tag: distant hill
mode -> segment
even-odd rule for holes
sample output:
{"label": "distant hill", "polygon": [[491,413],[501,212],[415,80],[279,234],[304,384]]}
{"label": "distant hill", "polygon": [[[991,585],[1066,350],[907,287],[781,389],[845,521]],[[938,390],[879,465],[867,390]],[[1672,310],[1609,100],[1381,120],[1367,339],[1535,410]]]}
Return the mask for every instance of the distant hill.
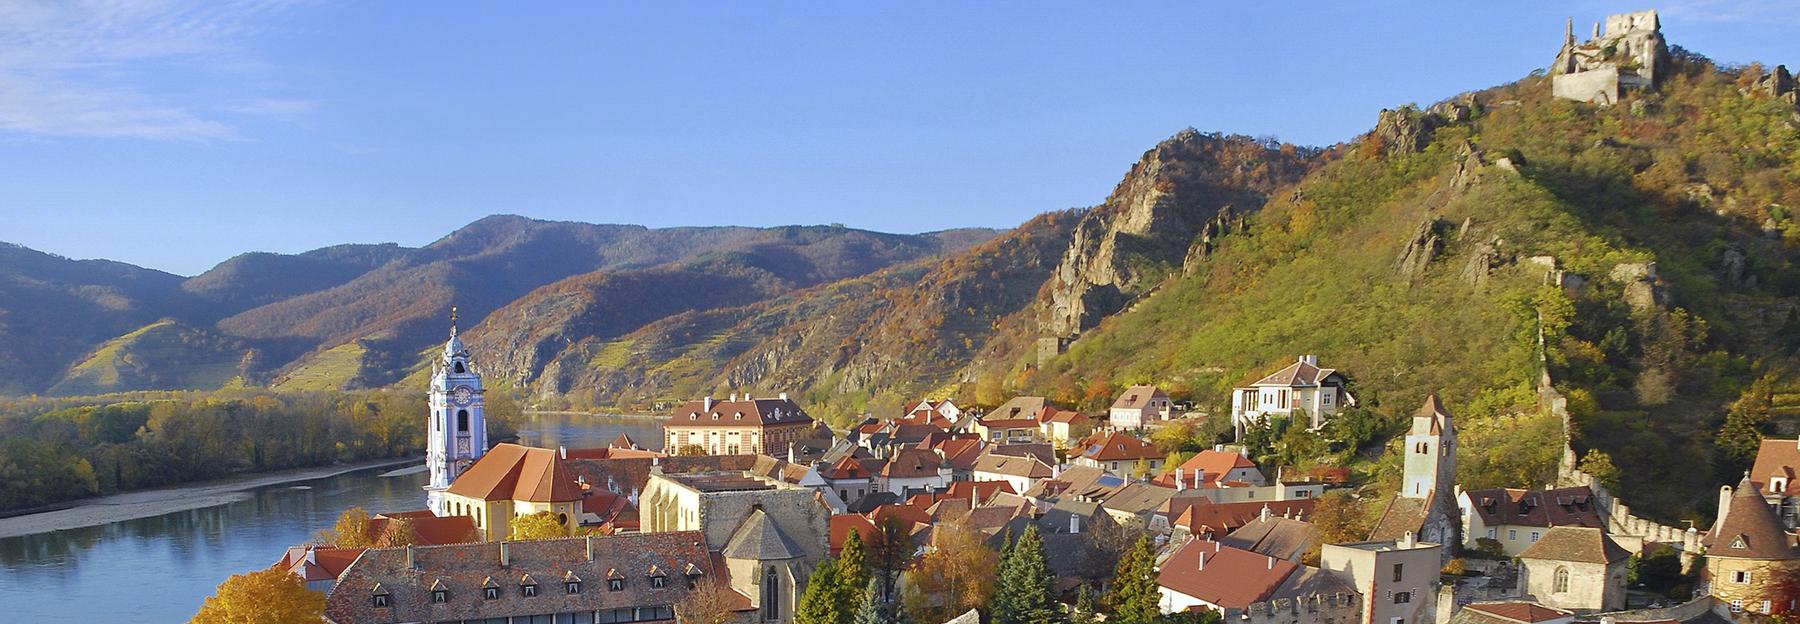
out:
{"label": "distant hill", "polygon": [[256,352],[239,341],[172,320],[165,319],[107,341],[69,369],[47,393],[61,395],[90,395],[135,390],[218,389],[230,384],[256,365]]}
{"label": "distant hill", "polygon": [[105,260],[74,260],[0,242],[0,393],[18,394],[43,391],[53,384],[70,364],[102,342],[137,329],[167,315],[184,311],[188,303],[179,294],[181,276]]}

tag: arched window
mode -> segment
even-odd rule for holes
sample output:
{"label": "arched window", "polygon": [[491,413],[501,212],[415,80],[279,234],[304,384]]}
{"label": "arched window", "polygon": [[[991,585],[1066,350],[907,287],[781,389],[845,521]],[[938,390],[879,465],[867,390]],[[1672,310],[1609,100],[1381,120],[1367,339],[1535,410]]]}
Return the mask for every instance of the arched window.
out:
{"label": "arched window", "polygon": [[470,431],[469,411],[465,410],[458,410],[458,431],[464,433]]}
{"label": "arched window", "polygon": [[1552,593],[1564,593],[1569,591],[1569,570],[1565,567],[1559,567],[1554,571]]}
{"label": "arched window", "polygon": [[454,371],[458,374],[462,374],[466,372],[466,368],[464,363],[460,361],[456,361],[454,365]]}
{"label": "arched window", "polygon": [[763,587],[763,614],[765,620],[780,620],[780,603],[779,579],[775,567],[769,566],[766,571]]}

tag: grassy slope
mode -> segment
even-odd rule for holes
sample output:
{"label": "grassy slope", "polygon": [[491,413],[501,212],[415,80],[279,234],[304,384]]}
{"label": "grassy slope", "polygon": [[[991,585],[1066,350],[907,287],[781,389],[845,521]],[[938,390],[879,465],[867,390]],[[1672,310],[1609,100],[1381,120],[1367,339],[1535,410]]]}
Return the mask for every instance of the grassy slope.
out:
{"label": "grassy slope", "polygon": [[170,320],[162,320],[108,341],[71,368],[50,390],[51,395],[81,395],[143,390],[202,389],[212,390],[224,387],[236,377],[246,350],[237,342]]}

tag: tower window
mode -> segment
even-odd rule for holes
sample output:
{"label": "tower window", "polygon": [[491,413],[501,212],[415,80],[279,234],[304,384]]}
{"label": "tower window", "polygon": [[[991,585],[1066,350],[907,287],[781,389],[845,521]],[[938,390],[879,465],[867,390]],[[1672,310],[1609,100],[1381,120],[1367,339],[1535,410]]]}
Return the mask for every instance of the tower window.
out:
{"label": "tower window", "polygon": [[459,361],[454,364],[454,369],[455,373],[460,374],[466,373],[466,368],[464,362]]}
{"label": "tower window", "polygon": [[466,433],[466,432],[470,431],[470,416],[468,410],[458,410],[458,431]]}

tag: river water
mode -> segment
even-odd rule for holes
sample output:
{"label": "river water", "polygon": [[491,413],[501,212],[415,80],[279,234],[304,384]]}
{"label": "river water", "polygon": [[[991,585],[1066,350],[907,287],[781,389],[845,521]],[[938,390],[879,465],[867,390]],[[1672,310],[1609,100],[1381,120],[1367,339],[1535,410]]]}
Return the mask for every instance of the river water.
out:
{"label": "river water", "polygon": [[[131,620],[149,622],[182,622],[190,618],[217,585],[230,575],[269,566],[280,559],[286,547],[302,542],[319,530],[330,527],[342,510],[358,505],[373,512],[423,509],[426,474],[419,472],[382,478],[389,468],[378,468],[322,479],[251,490],[243,501],[93,527],[0,539],[0,623]],[[649,448],[661,447],[660,422],[645,418],[560,413],[528,415],[518,428],[522,443],[539,446],[601,447],[624,432]]]}

